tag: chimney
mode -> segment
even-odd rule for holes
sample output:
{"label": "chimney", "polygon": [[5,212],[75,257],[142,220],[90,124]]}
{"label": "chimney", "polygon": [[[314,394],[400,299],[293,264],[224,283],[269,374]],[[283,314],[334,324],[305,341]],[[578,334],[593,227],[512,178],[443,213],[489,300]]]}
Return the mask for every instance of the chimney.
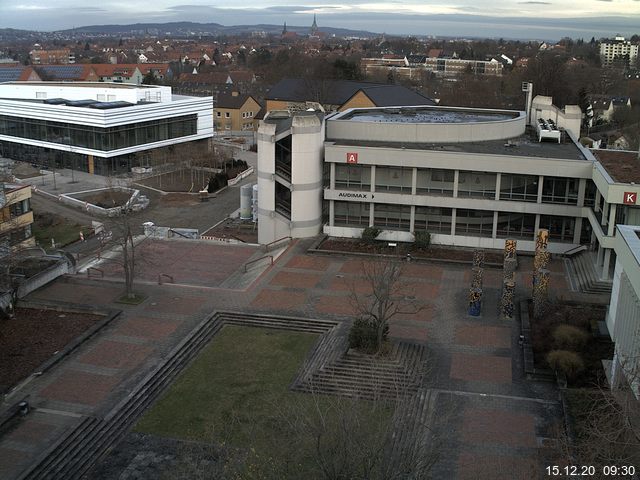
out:
{"label": "chimney", "polygon": [[239,92],[237,91],[232,91],[231,95],[233,96],[231,97],[235,97],[239,96]]}

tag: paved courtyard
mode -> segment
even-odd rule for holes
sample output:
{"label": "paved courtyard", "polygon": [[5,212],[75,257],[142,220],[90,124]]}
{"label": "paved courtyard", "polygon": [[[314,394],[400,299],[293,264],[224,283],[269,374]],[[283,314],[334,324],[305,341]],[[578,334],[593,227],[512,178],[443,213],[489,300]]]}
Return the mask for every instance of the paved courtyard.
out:
{"label": "paved courtyard", "polygon": [[[103,416],[137,384],[154,365],[206,316],[215,310],[226,310],[348,320],[353,316],[352,293],[363,295],[369,290],[362,274],[362,260],[350,257],[308,255],[309,241],[295,241],[272,266],[253,273],[255,280],[244,289],[228,288],[230,278],[242,274],[244,264],[259,253],[255,248],[182,241],[151,242],[146,248],[151,259],[141,271],[142,281],[135,288],[147,297],[139,306],[114,303],[124,290],[117,268],[109,271],[105,279],[87,279],[86,275],[70,275],[31,293],[29,301],[75,303],[123,310],[113,322],[47,373],[31,380],[4,402],[3,407],[30,395],[30,403],[37,408],[13,432],[0,438],[0,478],[12,479],[56,438],[80,422],[83,415]],[[414,298],[424,307],[416,313],[399,315],[391,321],[390,336],[427,345],[431,354],[430,370],[424,382],[438,394],[437,415],[447,419],[433,478],[470,479],[535,478],[542,464],[540,445],[547,443],[559,418],[558,394],[551,385],[525,381],[522,371],[522,354],[518,345],[519,323],[498,317],[501,271],[487,269],[484,278],[484,299],[481,317],[474,318],[466,314],[466,297],[470,281],[470,266],[424,263],[410,263],[404,270],[405,296]],[[517,277],[519,299],[530,294],[531,259],[522,259]],[[551,286],[558,295],[567,290],[563,269],[555,263],[551,276]],[[172,274],[176,284],[157,285],[157,273]]]}

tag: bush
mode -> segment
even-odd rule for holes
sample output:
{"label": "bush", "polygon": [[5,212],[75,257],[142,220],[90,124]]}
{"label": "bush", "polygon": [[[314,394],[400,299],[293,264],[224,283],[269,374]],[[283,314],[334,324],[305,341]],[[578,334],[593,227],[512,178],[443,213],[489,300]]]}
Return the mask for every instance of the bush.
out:
{"label": "bush", "polygon": [[210,193],[214,192],[226,186],[228,183],[226,175],[222,172],[210,177],[209,182],[206,190]]}
{"label": "bush", "polygon": [[586,345],[589,339],[589,333],[582,329],[571,325],[564,324],[557,326],[553,332],[553,337],[556,348],[563,350],[581,351]]}
{"label": "bush", "polygon": [[[374,353],[378,351],[377,336],[377,330],[375,324],[363,318],[357,318],[354,322],[349,333],[348,342],[349,340],[349,347],[368,353]],[[385,325],[383,332],[382,341],[384,342],[387,338],[389,329],[388,325]]]}
{"label": "bush", "polygon": [[548,363],[553,369],[564,373],[568,379],[574,379],[578,374],[584,370],[584,363],[580,355],[574,352],[565,350],[553,350],[547,354],[546,359]]}
{"label": "bush", "polygon": [[368,244],[374,244],[378,235],[380,234],[380,229],[379,229],[375,227],[367,227],[363,230],[361,238],[364,242]]}
{"label": "bush", "polygon": [[425,231],[419,231],[414,233],[415,239],[415,245],[419,248],[427,248],[430,246],[431,236],[429,232]]}

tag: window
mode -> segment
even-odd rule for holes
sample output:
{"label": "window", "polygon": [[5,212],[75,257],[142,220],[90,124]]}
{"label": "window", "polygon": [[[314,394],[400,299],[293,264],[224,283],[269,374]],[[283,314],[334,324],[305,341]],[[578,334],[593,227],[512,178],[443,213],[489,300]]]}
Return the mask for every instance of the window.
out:
{"label": "window", "polygon": [[230,118],[230,112],[225,112],[225,118]]}
{"label": "window", "polygon": [[541,215],[540,220],[540,228],[548,229],[550,239],[560,242],[571,243],[573,242],[574,231],[575,227],[575,218],[571,217]]}
{"label": "window", "polygon": [[375,190],[378,192],[385,192],[383,191],[406,193],[410,194],[412,190],[412,182],[413,168],[398,167],[385,167],[376,167],[376,172],[375,176],[376,182]]}
{"label": "window", "polygon": [[557,203],[577,205],[578,189],[578,179],[573,178],[553,177],[544,177],[542,197],[542,201],[546,203]]}
{"label": "window", "polygon": [[341,226],[366,227],[369,225],[369,219],[370,203],[364,203],[354,202],[334,201],[334,225]]}
{"label": "window", "polygon": [[371,186],[370,182],[371,176],[371,166],[359,165],[337,164],[335,166],[335,189],[345,189],[369,191]]}
{"label": "window", "polygon": [[453,196],[453,190],[454,170],[424,169],[417,169],[417,181],[416,190],[417,194],[431,194],[447,196]]}
{"label": "window", "polygon": [[460,171],[459,176],[458,197],[465,197],[488,198],[495,199],[496,174],[492,173],[472,171]]}
{"label": "window", "polygon": [[503,174],[501,177],[501,185],[500,200],[510,200],[534,202],[537,202],[538,183],[539,177],[531,175],[521,175]]}
{"label": "window", "polygon": [[451,226],[452,208],[447,208],[416,206],[415,211],[414,231],[427,231],[430,233],[434,233],[451,234]]}
{"label": "window", "polygon": [[407,205],[385,204],[375,204],[374,209],[374,226],[386,229],[409,231],[410,229],[410,225],[411,207]]}
{"label": "window", "polygon": [[216,115],[219,119],[221,117],[221,113],[220,111],[216,111]]}
{"label": "window", "polygon": [[533,240],[534,236],[535,220],[535,215],[509,212],[498,212],[497,234],[497,238]]}
{"label": "window", "polygon": [[488,237],[492,237],[493,221],[494,216],[493,211],[457,209],[456,212],[456,235]]}
{"label": "window", "polygon": [[36,99],[46,99],[47,97],[47,93],[45,92],[36,92]]}

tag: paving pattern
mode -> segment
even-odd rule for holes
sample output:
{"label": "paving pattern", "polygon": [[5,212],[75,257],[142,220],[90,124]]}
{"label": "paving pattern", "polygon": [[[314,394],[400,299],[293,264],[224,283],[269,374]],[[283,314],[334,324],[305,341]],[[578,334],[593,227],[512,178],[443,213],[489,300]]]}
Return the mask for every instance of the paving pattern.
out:
{"label": "paving pattern", "polygon": [[[345,322],[354,315],[350,294],[366,295],[368,289],[362,275],[363,261],[359,258],[307,255],[308,241],[295,242],[247,288],[240,290],[218,288],[225,280],[241,271],[243,263],[260,253],[250,247],[166,241],[150,250],[153,258],[135,289],[147,297],[139,306],[113,303],[125,290],[114,269],[106,279],[88,279],[83,275],[67,276],[32,293],[29,299],[54,303],[74,303],[121,309],[122,313],[111,324],[44,375],[31,380],[3,403],[3,407],[28,395],[36,410],[0,439],[0,478],[13,479],[62,434],[77,426],[85,416],[103,417],[173,348],[207,316],[218,310],[299,316]],[[434,478],[461,479],[490,478],[494,479],[535,478],[540,469],[539,445],[549,437],[560,412],[557,393],[551,385],[527,382],[522,375],[522,354],[517,344],[519,322],[502,320],[498,315],[501,271],[485,270],[483,307],[481,317],[468,317],[466,302],[471,266],[407,263],[403,278],[407,285],[406,294],[422,305],[420,311],[395,316],[390,323],[391,337],[426,347],[430,361],[421,389],[436,416],[447,420],[439,441],[440,454],[434,469]],[[530,295],[531,261],[522,259],[517,276],[517,294],[519,299]],[[553,290],[561,294],[568,289],[561,268],[554,268],[551,275]],[[170,273],[180,285],[156,285],[157,272]]]}

